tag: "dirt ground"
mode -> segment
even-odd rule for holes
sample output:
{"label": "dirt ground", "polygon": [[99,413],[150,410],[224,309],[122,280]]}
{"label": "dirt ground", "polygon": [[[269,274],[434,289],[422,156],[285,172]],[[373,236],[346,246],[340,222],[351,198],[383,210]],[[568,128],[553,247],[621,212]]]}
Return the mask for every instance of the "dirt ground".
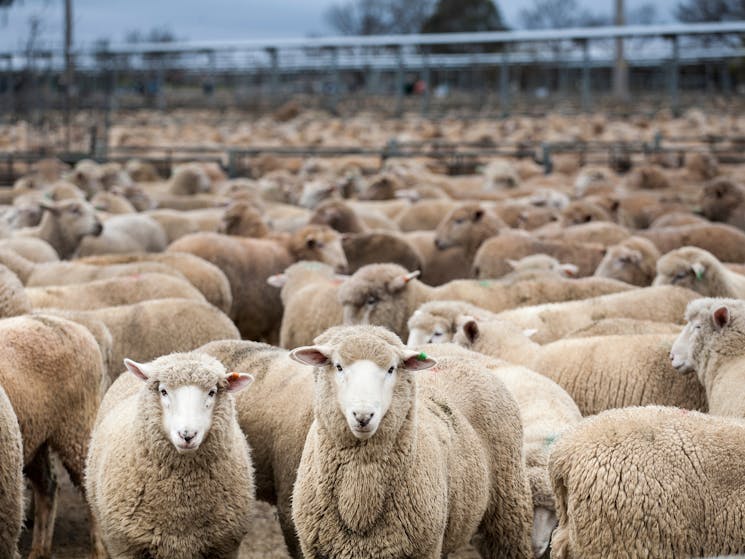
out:
{"label": "dirt ground", "polygon": [[[53,552],[55,559],[86,559],[90,550],[88,536],[88,510],[81,496],[72,484],[61,466],[57,463],[57,470],[60,483],[60,492],[57,518],[54,536]],[[257,511],[249,533],[243,542],[238,559],[289,559],[284,543],[274,507],[262,502],[257,502]],[[31,517],[27,521],[27,526],[22,535],[20,548],[22,556],[27,556],[30,547],[31,537]],[[451,555],[451,559],[476,559],[480,556],[470,548]]]}

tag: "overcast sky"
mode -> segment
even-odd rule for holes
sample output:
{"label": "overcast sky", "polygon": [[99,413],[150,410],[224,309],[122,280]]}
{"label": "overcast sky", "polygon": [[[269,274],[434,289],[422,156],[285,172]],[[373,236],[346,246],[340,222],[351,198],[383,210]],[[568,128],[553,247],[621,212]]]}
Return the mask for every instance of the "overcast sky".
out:
{"label": "overcast sky", "polygon": [[[88,43],[100,38],[108,38],[113,42],[121,42],[127,30],[147,31],[155,27],[166,27],[181,38],[196,40],[299,37],[315,34],[334,34],[324,21],[324,12],[335,0],[74,0],[76,42]],[[63,0],[16,0],[14,6],[6,10],[0,8],[0,51],[18,49],[27,36],[29,19],[36,14],[42,17],[43,42],[61,44],[62,36]],[[508,24],[516,27],[520,25],[519,10],[530,2],[524,0],[497,0]],[[663,21],[670,21],[672,10],[678,0],[652,0],[657,5],[658,17]],[[609,13],[614,0],[578,0],[596,14],[606,4]],[[643,4],[645,0],[627,0],[629,10]]]}

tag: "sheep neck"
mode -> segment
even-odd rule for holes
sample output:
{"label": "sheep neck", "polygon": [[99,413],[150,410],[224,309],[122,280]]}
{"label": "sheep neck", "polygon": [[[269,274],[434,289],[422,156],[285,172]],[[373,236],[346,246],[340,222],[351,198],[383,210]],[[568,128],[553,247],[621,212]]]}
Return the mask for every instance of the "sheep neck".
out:
{"label": "sheep neck", "polygon": [[472,229],[472,235],[469,236],[463,248],[465,257],[468,262],[473,262],[476,253],[483,243],[491,237],[498,235],[499,231],[499,223],[494,219],[488,219],[484,217],[480,225],[476,226]]}
{"label": "sheep neck", "polygon": [[490,336],[487,334],[480,344],[473,348],[478,351],[511,362],[527,366],[531,366],[533,360],[539,357],[542,346],[531,340],[521,333],[514,333],[500,336],[497,342],[490,341]]}
{"label": "sheep neck", "polygon": [[319,488],[320,494],[329,496],[338,517],[338,521],[349,530],[356,533],[365,533],[381,522],[387,508],[386,503],[396,488],[400,486],[408,471],[415,466],[417,457],[416,383],[412,382],[413,392],[398,431],[385,429],[385,417],[376,435],[365,441],[358,440],[351,435],[344,419],[339,414],[330,422],[316,414],[317,433],[314,465],[317,469],[319,481],[323,487]]}
{"label": "sheep neck", "polygon": [[745,394],[743,390],[745,383],[745,355],[731,356],[719,353],[712,353],[707,358],[702,369],[704,373],[698,376],[705,389],[710,413],[714,415],[745,417]]}

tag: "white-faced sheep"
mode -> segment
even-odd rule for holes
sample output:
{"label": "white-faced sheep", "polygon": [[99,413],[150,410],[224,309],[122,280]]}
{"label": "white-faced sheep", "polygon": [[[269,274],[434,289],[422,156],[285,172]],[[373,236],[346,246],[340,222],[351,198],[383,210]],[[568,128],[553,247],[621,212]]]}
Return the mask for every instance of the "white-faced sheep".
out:
{"label": "white-faced sheep", "polygon": [[594,275],[600,277],[606,277],[619,280],[629,284],[642,287],[649,286],[655,278],[657,261],[660,257],[660,253],[652,242],[644,238],[634,236],[627,239],[618,244],[608,248],[605,255],[595,271]]}
{"label": "white-faced sheep", "polygon": [[276,342],[282,315],[281,301],[277,290],[266,283],[269,276],[282,272],[296,260],[313,260],[323,262],[333,266],[339,271],[346,269],[347,263],[341,244],[340,234],[324,226],[308,226],[293,234],[284,243],[272,240],[252,239],[209,233],[199,233],[183,237],[168,247],[168,251],[187,252],[203,258],[219,267],[229,280],[233,298],[233,304],[229,315],[235,322],[244,338]]}
{"label": "white-faced sheep", "polygon": [[[52,543],[57,497],[57,483],[50,454],[52,450],[58,455],[75,486],[82,488],[85,460],[96,415],[105,386],[102,357],[97,342],[89,331],[83,326],[61,318],[45,315],[29,315],[0,320],[0,333],[3,343],[0,353],[0,385],[4,388],[16,414],[23,439],[23,461],[34,499],[34,527],[30,557],[52,557]],[[94,557],[104,558],[95,523],[91,528]]]}
{"label": "white-faced sheep", "polygon": [[454,338],[455,342],[477,351],[528,367],[551,378],[570,394],[584,415],[594,414],[606,409],[634,405],[673,405],[689,409],[706,410],[705,393],[694,380],[677,374],[670,364],[668,355],[675,339],[674,335],[607,336],[559,340],[543,346],[531,340],[522,329],[502,320],[478,321],[464,316]]}
{"label": "white-faced sheep", "polygon": [[580,270],[574,264],[563,264],[553,257],[543,254],[535,254],[516,260],[507,259],[508,265],[512,268],[511,272],[499,278],[501,282],[512,282],[521,281],[529,279],[538,279],[546,277],[564,278],[568,278],[576,276]]}
{"label": "white-faced sheep", "polygon": [[713,255],[707,251],[694,247],[686,247],[669,252],[661,257],[657,264],[657,276],[654,280],[654,285],[674,285],[690,289],[706,297],[716,297],[745,298],[745,276],[729,270]]}
{"label": "white-faced sheep", "polygon": [[235,558],[241,542],[248,531],[253,511],[254,487],[250,449],[236,419],[232,394],[250,385],[254,377],[245,373],[227,373],[223,365],[213,358],[198,352],[165,355],[147,364],[124,360],[131,375],[121,376],[106,395],[92,436],[86,469],[86,486],[93,514],[100,524],[103,540],[110,554],[115,557],[196,557]]}
{"label": "white-faced sheep", "polygon": [[461,358],[441,358],[435,372],[415,374],[438,363],[417,351],[406,349],[396,336],[380,327],[337,327],[317,338],[316,345],[294,349],[291,357],[315,368],[314,419],[304,448],[293,493],[293,517],[304,555],[314,557],[358,558],[440,557],[466,544],[477,533],[481,556],[493,558],[530,557],[530,497],[522,459],[522,433],[517,405],[504,386],[476,360],[468,364]]}
{"label": "white-faced sheep", "polygon": [[[47,242],[53,247],[61,259],[69,259],[77,252],[84,238],[94,238],[102,233],[103,227],[91,205],[84,201],[76,200],[69,200],[41,206],[45,211],[40,224],[34,228],[28,228],[17,230],[16,235],[34,237]],[[91,235],[95,237],[86,237]]]}
{"label": "white-faced sheep", "polygon": [[634,407],[608,411],[588,419],[556,441],[551,452],[549,467],[556,497],[560,523],[552,541],[552,557],[563,559],[586,557],[711,557],[745,553],[745,533],[742,528],[745,511],[740,465],[745,461],[745,424],[740,420],[721,418],[674,408],[654,407]]}
{"label": "white-faced sheep", "polygon": [[4,557],[10,559],[20,559],[17,550],[17,545],[24,519],[23,449],[21,433],[15,413],[5,392],[0,385],[0,513],[2,520],[0,527],[0,554]]}
{"label": "white-faced sheep", "polygon": [[599,283],[597,278],[586,278],[582,280],[565,280],[552,278],[523,281],[512,284],[504,284],[494,281],[457,280],[438,287],[431,287],[417,280],[418,272],[408,272],[400,266],[389,264],[376,264],[361,268],[339,288],[339,300],[344,308],[344,320],[346,324],[365,324],[385,326],[404,337],[408,337],[407,319],[421,305],[430,300],[462,300],[495,312],[539,302],[560,301],[590,297],[594,295],[622,291],[629,288],[620,282],[604,279]]}
{"label": "white-faced sheep", "polygon": [[705,389],[710,414],[745,418],[745,399],[742,392],[743,382],[743,363],[745,363],[745,336],[742,325],[745,317],[745,302],[740,300],[707,298],[694,301],[689,304],[686,313],[687,324],[674,342],[670,354],[672,366],[680,373],[695,371],[699,381]]}
{"label": "white-faced sheep", "polygon": [[447,214],[437,226],[435,242],[436,247],[440,250],[458,246],[463,248],[467,261],[472,261],[479,247],[489,238],[498,234],[500,229],[507,227],[503,220],[479,203],[468,203],[457,207]]}
{"label": "white-faced sheep", "polygon": [[607,318],[628,318],[658,322],[682,323],[687,303],[699,297],[695,292],[674,286],[660,286],[650,288],[636,289],[626,292],[601,296],[579,301],[572,301],[525,307],[499,313],[499,318],[513,323],[523,328],[537,331],[531,338],[539,343],[546,343],[562,338],[575,331],[592,325],[599,320]]}

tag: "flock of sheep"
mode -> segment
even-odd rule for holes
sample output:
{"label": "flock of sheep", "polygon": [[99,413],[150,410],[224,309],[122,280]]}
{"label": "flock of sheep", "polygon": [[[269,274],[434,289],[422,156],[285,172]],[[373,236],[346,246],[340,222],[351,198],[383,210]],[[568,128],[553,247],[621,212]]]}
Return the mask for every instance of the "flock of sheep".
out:
{"label": "flock of sheep", "polygon": [[[484,558],[695,557],[745,553],[745,249],[745,167],[721,164],[711,152],[689,152],[683,158],[652,154],[623,172],[566,157],[549,176],[531,160],[492,159],[473,175],[449,177],[435,159],[389,159],[382,166],[364,158],[308,159],[257,157],[252,177],[229,179],[216,164],[194,162],[177,166],[167,179],[144,159],[117,163],[41,161],[12,187],[0,190],[0,454],[0,557],[17,558],[24,523],[31,532],[29,558],[52,557],[55,518],[67,512],[58,503],[57,458],[90,507],[91,558],[238,558],[261,500],[273,505],[291,558],[438,558],[470,548]],[[696,113],[666,126],[684,130],[710,120]],[[613,125],[596,120],[572,125],[601,134]],[[515,133],[534,134],[537,128],[512,120]],[[551,134],[569,133],[570,122],[555,121]],[[314,120],[294,119],[314,131]]]}

